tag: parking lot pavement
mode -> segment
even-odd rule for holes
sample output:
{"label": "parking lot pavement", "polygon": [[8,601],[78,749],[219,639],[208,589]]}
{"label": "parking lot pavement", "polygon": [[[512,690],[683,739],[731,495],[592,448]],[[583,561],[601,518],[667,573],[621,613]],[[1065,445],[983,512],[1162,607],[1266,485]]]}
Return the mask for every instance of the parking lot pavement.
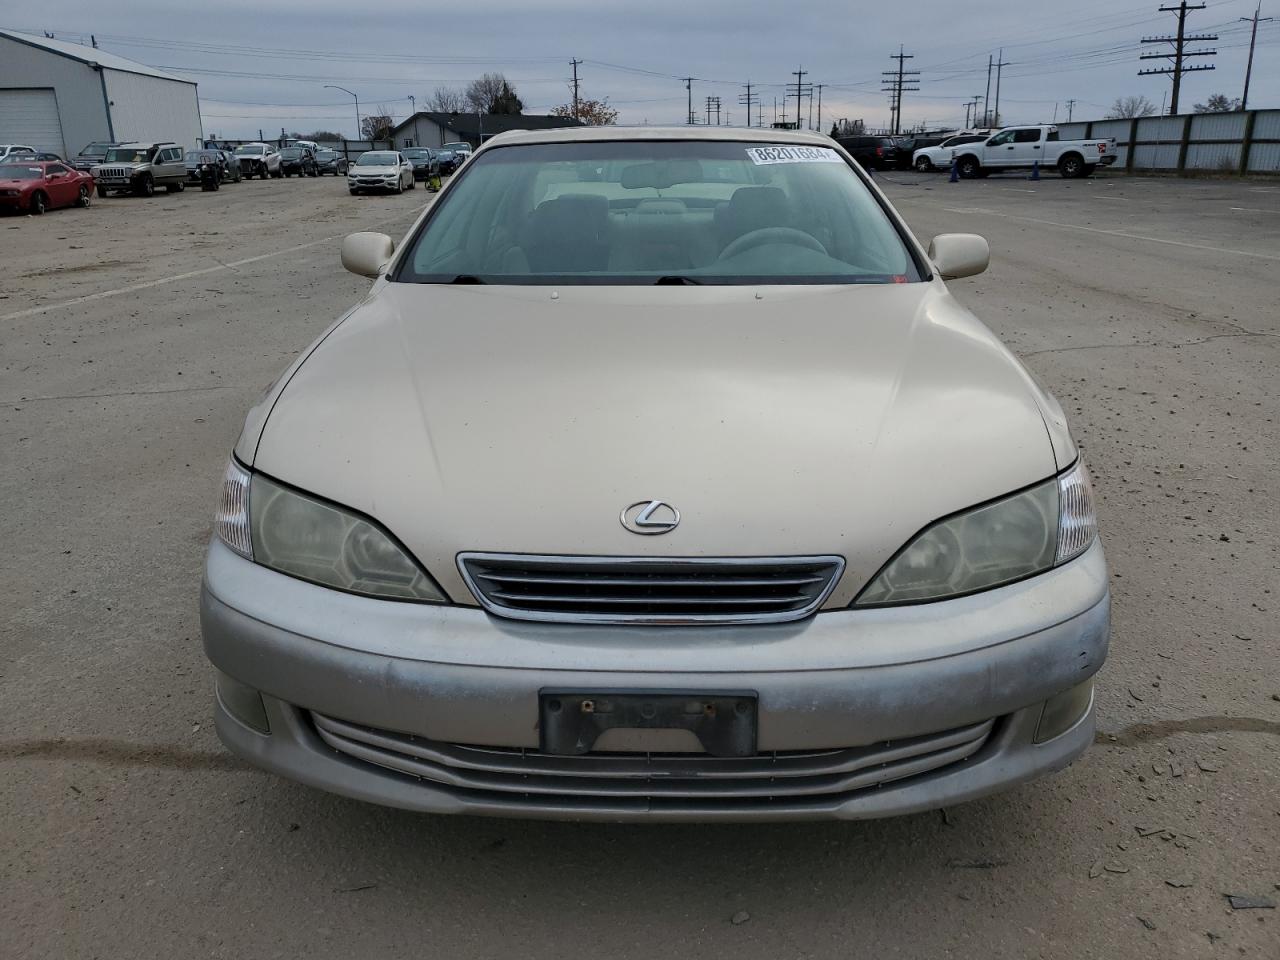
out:
{"label": "parking lot pavement", "polygon": [[1273,306],[1280,267],[1280,189],[1269,183],[994,178],[949,185],[944,177],[894,173],[879,180],[921,238],[952,231],[982,232],[992,242],[992,271],[951,289],[1011,344],[1063,402],[1093,474],[1114,581],[1114,646],[1098,685],[1099,744],[1062,774],[952,810],[877,822],[762,826],[607,826],[433,818],[363,805],[260,774],[221,751],[210,723],[211,678],[200,648],[195,602],[216,484],[246,408],[292,357],[368,287],[338,267],[336,237],[352,229],[404,230],[426,195],[350,198],[335,181],[244,183],[213,194],[99,202],[90,210],[0,220],[0,498],[0,581],[0,955],[19,957],[376,957],[397,955],[562,957],[567,949],[646,957],[663,947],[706,956],[1099,957],[1278,956],[1280,917],[1273,909],[1231,910],[1224,893],[1280,899],[1280,662],[1276,658],[1280,536],[1275,451],[1280,448],[1280,321]]}

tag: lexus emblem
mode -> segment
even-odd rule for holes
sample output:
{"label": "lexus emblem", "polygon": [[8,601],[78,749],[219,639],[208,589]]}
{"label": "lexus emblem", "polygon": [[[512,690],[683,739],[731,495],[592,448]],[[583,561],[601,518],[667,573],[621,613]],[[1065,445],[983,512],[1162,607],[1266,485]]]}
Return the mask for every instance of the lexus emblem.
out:
{"label": "lexus emblem", "polygon": [[668,533],[679,524],[681,517],[680,512],[673,506],[661,500],[648,500],[635,503],[625,508],[620,515],[621,524],[630,532],[641,535],[658,535]]}

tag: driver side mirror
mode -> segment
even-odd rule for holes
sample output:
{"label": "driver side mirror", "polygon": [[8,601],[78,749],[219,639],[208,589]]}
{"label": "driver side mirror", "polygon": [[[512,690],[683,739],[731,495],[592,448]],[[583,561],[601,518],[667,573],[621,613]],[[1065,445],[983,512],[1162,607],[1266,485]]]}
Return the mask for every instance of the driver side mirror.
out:
{"label": "driver side mirror", "polygon": [[376,279],[380,276],[393,254],[395,246],[393,240],[385,234],[369,232],[358,232],[349,235],[344,239],[341,250],[341,260],[344,267],[354,274]]}
{"label": "driver side mirror", "polygon": [[988,242],[983,237],[973,234],[943,234],[935,237],[929,245],[928,255],[942,279],[947,280],[963,278],[983,273],[989,267],[990,253]]}

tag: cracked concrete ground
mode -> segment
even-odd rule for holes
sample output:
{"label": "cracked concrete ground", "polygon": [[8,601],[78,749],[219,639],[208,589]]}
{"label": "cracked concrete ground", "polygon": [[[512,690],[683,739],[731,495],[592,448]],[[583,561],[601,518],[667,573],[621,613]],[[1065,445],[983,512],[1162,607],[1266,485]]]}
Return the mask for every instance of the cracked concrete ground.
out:
{"label": "cracked concrete ground", "polygon": [[919,235],[972,230],[990,238],[994,264],[987,275],[951,284],[955,294],[999,332],[1064,403],[1095,478],[1116,598],[1112,656],[1099,678],[1100,742],[1063,774],[941,813],[864,823],[749,826],[607,826],[428,818],[339,799],[253,771],[221,750],[210,726],[210,674],[199,648],[196,593],[220,468],[250,403],[300,349],[368,286],[338,267],[336,236],[375,225],[402,231],[425,196],[350,198],[335,181],[246,182],[215,194],[102,201],[89,210],[0,220],[0,477],[3,590],[0,597],[0,955],[7,957],[377,957],[399,955],[561,957],[568,951],[649,957],[657,951],[740,957],[1280,957],[1280,918],[1274,909],[1231,909],[1224,894],[1280,899],[1280,666],[1277,658],[1280,521],[1276,475],[1280,408],[1280,184],[1123,179],[961,182],[899,173],[881,181]]}

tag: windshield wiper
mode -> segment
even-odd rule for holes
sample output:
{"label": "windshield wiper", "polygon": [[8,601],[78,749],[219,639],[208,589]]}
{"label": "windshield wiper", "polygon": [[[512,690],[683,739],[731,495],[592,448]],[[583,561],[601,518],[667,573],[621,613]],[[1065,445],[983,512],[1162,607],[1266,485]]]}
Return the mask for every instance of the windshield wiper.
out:
{"label": "windshield wiper", "polygon": [[450,284],[484,284],[486,281],[475,275],[461,274],[455,276],[447,282]]}
{"label": "windshield wiper", "polygon": [[687,276],[679,275],[667,275],[659,277],[655,282],[655,285],[701,285],[701,281]]}

